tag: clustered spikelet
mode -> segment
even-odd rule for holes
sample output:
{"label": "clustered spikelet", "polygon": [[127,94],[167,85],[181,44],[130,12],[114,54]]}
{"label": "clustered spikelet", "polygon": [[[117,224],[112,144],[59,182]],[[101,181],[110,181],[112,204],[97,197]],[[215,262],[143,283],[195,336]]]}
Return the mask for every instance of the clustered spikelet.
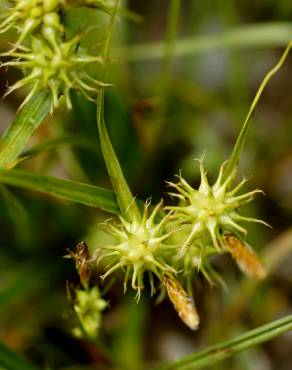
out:
{"label": "clustered spikelet", "polygon": [[180,249],[178,258],[176,258],[174,262],[177,270],[182,271],[182,278],[185,282],[187,290],[190,295],[192,294],[192,286],[193,278],[199,271],[203,277],[207,280],[210,285],[220,285],[225,286],[224,282],[220,276],[212,266],[209,260],[209,257],[217,253],[216,249],[210,244],[205,244],[198,242],[191,245],[182,253]]}
{"label": "clustered spikelet", "polygon": [[101,297],[100,292],[97,286],[93,286],[92,288],[84,290],[85,289],[75,289],[75,297],[73,305],[73,309],[77,317],[78,324],[73,330],[73,334],[77,337],[81,338],[86,337],[90,339],[95,339],[98,335],[99,330],[101,322],[102,312],[107,308],[107,302]]}
{"label": "clustered spikelet", "polygon": [[107,308],[107,303],[101,296],[98,286],[90,286],[90,280],[92,273],[91,261],[89,257],[89,252],[87,244],[84,242],[80,242],[76,247],[76,251],[67,250],[69,254],[64,257],[71,258],[75,261],[75,265],[79,275],[81,287],[78,286],[75,288],[68,283],[67,286],[67,293],[75,317],[76,325],[72,331],[75,336],[79,338],[85,337],[91,340],[97,339],[101,322],[102,312]]}
{"label": "clustered spikelet", "polygon": [[[244,194],[238,194],[246,180],[241,181],[237,186],[231,188],[235,175],[235,171],[224,180],[224,163],[221,167],[217,179],[212,186],[208,182],[202,159],[199,160],[201,180],[198,190],[194,189],[180,174],[178,183],[167,182],[175,191],[169,193],[174,197],[179,199],[179,204],[174,206],[166,206],[159,222],[156,221],[162,203],[158,204],[148,217],[150,203],[146,202],[141,220],[126,221],[123,217],[119,218],[120,222],[119,226],[112,225],[109,220],[106,224],[107,231],[117,239],[117,243],[97,248],[95,254],[98,265],[102,259],[105,263],[105,273],[101,276],[103,280],[120,268],[124,273],[124,291],[131,280],[131,287],[137,291],[136,297],[138,301],[144,285],[143,281],[144,273],[148,272],[152,294],[155,294],[154,276],[160,280],[160,288],[166,291],[177,312],[184,323],[194,330],[198,327],[199,319],[192,296],[192,281],[194,274],[199,271],[211,284],[218,283],[224,284],[220,276],[213,268],[209,260],[210,255],[226,252],[230,254],[243,272],[252,277],[261,278],[265,277],[265,269],[254,251],[243,240],[246,235],[246,230],[240,223],[245,222],[256,222],[265,223],[259,220],[242,216],[238,213],[238,209],[243,205],[251,201],[260,190],[251,191]],[[180,285],[179,280],[183,280],[188,292]]]}
{"label": "clustered spikelet", "polygon": [[247,231],[241,224],[243,222],[253,222],[266,223],[260,220],[243,216],[238,213],[238,208],[252,200],[257,193],[262,193],[262,191],[257,189],[244,194],[237,194],[246,181],[244,178],[236,187],[230,190],[230,186],[235,176],[235,171],[223,181],[224,168],[224,164],[221,166],[218,177],[213,186],[209,185],[202,158],[199,161],[201,178],[201,182],[198,190],[194,189],[180,174],[178,183],[167,182],[167,183],[177,191],[169,194],[179,199],[180,204],[176,206],[168,206],[164,209],[173,211],[174,213],[171,217],[170,223],[172,227],[183,226],[188,227],[190,231],[187,238],[183,243],[181,254],[184,254],[186,250],[191,244],[199,242],[204,245],[210,244],[209,240],[216,250],[221,253],[224,249],[223,235],[227,232],[238,234],[245,238]]}
{"label": "clustered spikelet", "polygon": [[[57,0],[12,0],[11,5],[8,9],[4,21],[0,25],[0,33],[3,33],[12,28],[16,28],[19,35],[17,42],[16,47],[20,45],[27,37],[43,26],[45,30],[48,22],[48,18],[56,16],[59,10],[61,2]],[[57,27],[62,27],[61,25],[57,25]]]}
{"label": "clustered spikelet", "polygon": [[98,264],[104,258],[107,263],[108,269],[102,277],[104,279],[116,270],[121,269],[125,271],[124,286],[126,291],[129,280],[131,280],[131,287],[137,291],[136,297],[138,301],[144,286],[143,281],[144,272],[148,272],[151,289],[151,294],[155,293],[154,275],[161,281],[164,272],[175,273],[175,269],[166,262],[168,256],[172,253],[176,246],[172,246],[165,243],[165,242],[173,232],[164,233],[164,229],[165,225],[168,220],[169,215],[164,216],[157,224],[155,219],[163,203],[159,203],[149,215],[150,202],[146,202],[144,208],[143,216],[141,220],[134,220],[131,222],[126,221],[123,217],[120,217],[120,225],[117,226],[107,223],[108,232],[118,240],[115,245],[104,246],[97,250],[99,256],[97,260]]}
{"label": "clustered spikelet", "polygon": [[98,269],[102,260],[104,273],[101,277],[103,280],[118,270],[122,271],[124,275],[124,291],[126,291],[129,283],[136,292],[136,301],[140,299],[141,291],[144,287],[144,276],[148,276],[152,296],[156,291],[155,279],[159,281],[160,297],[166,292],[179,316],[186,325],[193,330],[197,330],[199,323],[199,316],[196,309],[193,297],[192,286],[194,275],[199,271],[210,284],[220,284],[225,285],[221,277],[212,266],[209,256],[220,253],[229,253],[243,272],[251,277],[262,279],[266,273],[263,265],[251,247],[244,241],[246,231],[241,222],[264,222],[260,220],[241,216],[237,211],[241,206],[251,201],[260,190],[256,190],[243,194],[238,194],[245,181],[241,181],[236,187],[230,188],[236,174],[234,172],[224,180],[224,164],[220,167],[219,176],[213,185],[209,185],[203,163],[201,158],[200,163],[201,182],[197,191],[180,175],[178,183],[167,183],[176,190],[170,194],[179,200],[179,204],[175,206],[166,206],[162,213],[162,201],[150,211],[150,201],[145,202],[143,213],[139,219],[135,215],[131,221],[120,216],[118,225],[113,224],[109,219],[105,224],[105,230],[117,240],[113,244],[97,247],[91,260],[96,262]]}
{"label": "clustered spikelet", "polygon": [[[48,18],[56,16],[59,13],[71,7],[89,7],[101,10],[110,14],[114,6],[112,1],[106,0],[10,0],[11,5],[10,5],[0,26],[0,33],[3,33],[12,28],[16,28],[17,32],[20,34],[17,42],[19,45],[30,35],[41,28],[45,29],[48,22]],[[61,24],[56,27],[59,28],[64,28]]]}
{"label": "clustered spikelet", "polygon": [[16,59],[2,64],[2,66],[14,66],[29,71],[27,75],[9,88],[5,95],[9,94],[15,90],[27,86],[31,86],[31,90],[23,102],[20,108],[27,103],[36,91],[43,90],[49,91],[52,100],[51,111],[59,106],[59,97],[62,93],[65,99],[67,108],[71,110],[72,106],[70,95],[71,90],[76,90],[81,92],[87,99],[92,100],[90,94],[94,93],[101,84],[99,81],[93,79],[89,74],[86,69],[91,63],[102,63],[101,57],[94,57],[81,52],[78,46],[79,40],[79,36],[77,36],[66,42],[61,42],[53,47],[47,43],[41,38],[33,37],[30,48],[22,47],[22,50],[18,51],[10,52],[10,55]]}
{"label": "clustered spikelet", "polygon": [[75,35],[70,39],[66,39],[64,27],[61,20],[61,13],[72,7],[93,7],[110,14],[112,7],[112,2],[104,0],[63,1],[53,0],[13,0],[4,20],[0,25],[0,34],[11,28],[16,28],[19,35],[17,40],[12,49],[1,55],[13,59],[2,64],[2,68],[10,66],[19,68],[25,72],[25,77],[20,80],[10,87],[5,95],[26,86],[30,86],[30,91],[20,107],[26,104],[38,90],[47,91],[51,97],[51,112],[58,107],[59,96],[63,95],[68,109],[72,108],[70,94],[71,90],[79,91],[86,99],[95,100],[99,87],[105,85],[91,76],[88,69],[89,65],[95,63],[102,64],[102,57],[89,55],[80,46],[81,34]]}

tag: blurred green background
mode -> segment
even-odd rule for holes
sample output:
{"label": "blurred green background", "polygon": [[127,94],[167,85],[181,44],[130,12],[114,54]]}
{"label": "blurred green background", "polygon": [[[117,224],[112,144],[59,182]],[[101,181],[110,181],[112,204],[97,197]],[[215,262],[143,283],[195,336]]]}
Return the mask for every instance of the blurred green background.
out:
{"label": "blurred green background", "polygon": [[[169,0],[128,1],[127,6],[142,16],[144,21],[136,23],[121,17],[117,25],[112,51],[113,58],[107,80],[115,85],[107,89],[105,108],[106,120],[111,138],[133,193],[143,200],[151,196],[154,202],[162,198],[169,202],[165,180],[172,180],[180,170],[189,182],[196,186],[199,179],[198,166],[194,160],[204,152],[210,177],[215,179],[220,164],[229,156],[252,99],[263,77],[278,60],[287,41],[292,38],[292,2],[288,0],[220,0],[182,1],[175,45],[165,42],[168,19]],[[111,306],[104,314],[101,338],[109,346],[121,369],[150,369],[161,362],[170,361],[290,313],[292,304],[292,230],[291,225],[292,203],[292,55],[266,89],[256,111],[241,162],[240,174],[250,178],[246,189],[258,187],[266,192],[243,210],[251,216],[262,219],[272,225],[272,230],[260,225],[249,225],[248,241],[263,257],[272,272],[264,282],[257,283],[246,280],[226,255],[214,260],[214,266],[224,279],[229,289],[212,287],[198,275],[194,293],[201,319],[201,328],[194,333],[184,326],[168,301],[154,306],[146,290],[139,304],[134,303],[131,292],[122,295],[122,283],[117,282],[105,296]],[[95,209],[63,201],[18,188],[1,186],[0,206],[1,242],[0,263],[0,336],[2,341],[17,352],[22,353],[40,367],[51,369],[106,369],[112,366],[101,348],[72,337],[65,283],[78,279],[73,262],[63,259],[67,248],[73,249],[79,240],[86,240],[93,249],[106,238],[97,225],[110,216]],[[17,166],[35,172],[111,188],[99,144],[94,105],[74,94],[72,111],[68,113],[61,109],[45,120],[29,143],[30,147],[55,139],[63,139]],[[249,350],[213,367],[213,369],[290,370],[291,366],[292,332],[255,349]],[[1,134],[13,119],[16,111],[24,96],[24,92],[13,94],[0,102]],[[65,18],[72,30],[86,24],[106,23],[107,18],[94,11],[74,11]],[[2,94],[8,80],[10,85],[20,77],[20,71],[0,69]],[[83,44],[91,46],[102,40],[104,30],[102,26],[89,32]],[[10,35],[6,34],[0,38],[1,50],[6,50]]]}

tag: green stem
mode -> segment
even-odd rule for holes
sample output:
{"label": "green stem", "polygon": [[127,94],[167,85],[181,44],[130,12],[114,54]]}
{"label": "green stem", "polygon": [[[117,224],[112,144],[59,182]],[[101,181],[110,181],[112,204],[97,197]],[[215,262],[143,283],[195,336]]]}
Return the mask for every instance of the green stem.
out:
{"label": "green stem", "polygon": [[160,91],[160,96],[164,98],[167,91],[168,91],[169,83],[174,55],[175,49],[175,44],[178,25],[180,12],[181,0],[171,0],[168,15],[168,20],[165,40],[164,59],[162,64],[162,68],[159,87]]}
{"label": "green stem", "polygon": [[239,162],[241,154],[243,149],[250,125],[252,117],[258,102],[262,94],[264,89],[269,81],[279,70],[282,66],[285,61],[292,46],[292,39],[288,44],[278,63],[267,73],[262,82],[253,100],[241,130],[238,137],[232,153],[230,158],[228,161],[223,177],[223,181],[228,178],[237,166]]}
{"label": "green stem", "polygon": [[4,133],[0,141],[0,168],[7,168],[12,167],[15,161],[20,154],[35,131],[49,113],[50,107],[50,98],[48,94],[44,92],[36,93],[19,113],[13,122]]}
{"label": "green stem", "polygon": [[172,64],[174,55],[175,47],[175,41],[176,37],[181,5],[181,0],[171,0],[168,15],[168,19],[165,38],[164,58],[162,72],[162,79],[164,83],[161,90],[166,91],[165,87],[168,83],[171,72]]}
{"label": "green stem", "polygon": [[[110,140],[107,130],[104,118],[104,88],[102,87],[98,95],[97,108],[97,122],[103,155],[106,163],[107,168],[114,190],[116,194],[118,202],[122,215],[130,221],[134,220],[140,220],[141,216],[133,196],[123,174],[121,167]],[[103,51],[104,64],[102,70],[101,81],[104,82],[105,80],[106,69],[109,57],[109,50],[113,32],[115,22],[117,17],[117,13],[121,0],[116,0],[116,4],[111,16]]]}
{"label": "green stem", "polygon": [[278,336],[288,331],[292,330],[292,314],[283,318],[257,328],[235,338],[210,347],[204,350],[186,357],[172,364],[165,365],[156,370],[189,370],[200,369],[214,364],[227,358],[236,353],[247,349],[253,347]]}

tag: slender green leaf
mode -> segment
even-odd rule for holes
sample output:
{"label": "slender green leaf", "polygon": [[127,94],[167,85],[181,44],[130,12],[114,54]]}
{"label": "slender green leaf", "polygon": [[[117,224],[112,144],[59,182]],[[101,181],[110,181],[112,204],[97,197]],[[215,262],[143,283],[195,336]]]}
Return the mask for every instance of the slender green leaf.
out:
{"label": "slender green leaf", "polygon": [[0,141],[0,168],[9,167],[11,163],[13,163],[22,151],[30,138],[39,125],[40,125],[49,112],[50,108],[50,98],[48,94],[44,92],[40,92],[35,94],[19,113],[13,122],[4,133]]}
{"label": "slender green leaf", "polygon": [[[117,199],[121,212],[125,218],[129,218],[130,221],[134,219],[139,220],[141,217],[140,213],[123,173],[120,164],[110,140],[107,130],[104,118],[104,87],[101,87],[97,98],[97,109],[96,113],[97,119],[97,123],[101,144],[103,154],[107,168]],[[109,24],[103,50],[103,58],[105,62],[102,71],[101,81],[105,83],[105,78],[107,63],[109,56],[109,49],[117,15],[117,11],[120,5],[121,0],[116,0],[115,4],[115,8],[112,14]]]}
{"label": "slender green leaf", "polygon": [[287,46],[278,63],[267,73],[262,82],[253,100],[242,127],[230,158],[228,161],[223,177],[223,179],[227,179],[229,176],[237,166],[243,149],[250,125],[252,117],[258,102],[266,86],[269,81],[279,70],[282,66],[286,59],[292,46],[292,41],[291,39]]}
{"label": "slender green leaf", "polygon": [[35,370],[40,369],[31,364],[26,360],[14,352],[2,343],[0,341],[0,366],[4,368],[6,370]]}
{"label": "slender green leaf", "polygon": [[[291,23],[285,22],[270,22],[272,23],[252,24],[242,25],[220,33],[190,37],[177,40],[174,53],[178,57],[199,54],[221,48],[230,48],[234,49],[253,48],[281,47],[286,45],[291,40],[292,28]],[[114,56],[119,57],[121,61],[132,62],[147,62],[150,60],[160,59],[164,57],[165,49],[164,41],[153,42],[135,45],[126,46],[114,49]]]}
{"label": "slender green leaf", "polygon": [[13,169],[11,170],[0,170],[0,180],[3,184],[21,187],[51,195],[68,200],[104,210],[111,213],[118,214],[119,210],[115,195],[112,191],[99,187],[68,180],[64,180],[49,176],[35,174],[24,170]]}
{"label": "slender green leaf", "polygon": [[276,320],[270,323],[250,331],[233,339],[226,341],[210,347],[204,350],[190,355],[174,363],[165,365],[159,368],[159,370],[187,370],[200,369],[212,365],[229,357],[239,352],[258,345],[291,330],[292,330],[292,314],[281,319]]}
{"label": "slender green leaf", "polygon": [[91,141],[85,138],[80,137],[75,135],[60,135],[59,137],[49,140],[47,140],[30,148],[30,149],[22,153],[13,163],[13,167],[24,161],[28,160],[43,152],[53,150],[60,146],[69,145],[78,146],[96,153],[96,145]]}

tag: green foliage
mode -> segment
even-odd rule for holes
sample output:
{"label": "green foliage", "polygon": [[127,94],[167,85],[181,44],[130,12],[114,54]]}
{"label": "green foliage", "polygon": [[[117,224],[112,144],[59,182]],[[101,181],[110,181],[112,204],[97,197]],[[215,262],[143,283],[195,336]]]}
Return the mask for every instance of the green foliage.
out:
{"label": "green foliage", "polygon": [[101,299],[99,289],[95,286],[88,290],[76,289],[75,294],[76,296],[74,300],[73,309],[75,312],[78,319],[79,325],[73,329],[73,333],[76,337],[92,339],[93,340],[98,337],[98,333],[101,322],[101,313],[107,306],[106,300]]}
{"label": "green foliage", "polygon": [[23,108],[19,113],[16,118],[1,137],[0,146],[0,167],[13,167],[14,162],[21,153],[34,132],[48,114],[50,103],[48,95],[44,92],[40,92],[31,98],[30,104]]}
{"label": "green foliage", "polygon": [[[14,0],[9,2],[0,29],[9,38],[17,31],[16,40],[11,49],[4,53],[2,67],[16,67],[24,74],[7,91],[5,96],[21,88],[25,94],[16,118],[5,131],[0,142],[0,183],[13,189],[1,186],[1,213],[4,242],[14,247],[6,248],[0,261],[7,286],[0,286],[1,311],[7,318],[5,325],[12,327],[12,335],[5,335],[10,347],[20,348],[31,357],[30,350],[36,348],[47,367],[59,369],[75,364],[79,370],[81,365],[71,352],[45,342],[26,344],[30,338],[47,337],[37,329],[50,327],[52,318],[61,316],[65,294],[53,285],[49,289],[43,281],[60,278],[60,287],[68,277],[67,290],[69,301],[66,316],[75,323],[68,330],[59,319],[56,328],[63,333],[73,333],[81,342],[92,362],[107,368],[135,369],[143,365],[143,337],[154,296],[158,291],[157,302],[162,302],[167,294],[181,320],[191,329],[198,330],[206,349],[161,367],[161,369],[195,369],[210,366],[248,348],[256,348],[260,344],[292,329],[291,315],[279,320],[271,321],[284,311],[285,299],[279,299],[269,281],[259,290],[258,299],[250,302],[250,310],[255,316],[253,327],[265,322],[272,322],[227,341],[222,341],[223,332],[228,336],[246,329],[240,313],[254,289],[242,289],[242,297],[234,294],[241,286],[223,253],[230,255],[245,274],[252,278],[263,279],[271,269],[263,265],[259,256],[246,242],[247,232],[251,241],[267,240],[262,233],[257,235],[257,229],[243,226],[246,222],[262,222],[264,208],[253,201],[258,190],[239,193],[246,180],[234,185],[240,162],[249,163],[259,144],[251,141],[251,150],[244,150],[253,115],[267,83],[282,68],[292,46],[291,25],[281,21],[224,28],[224,22],[235,25],[236,11],[232,0],[216,4],[218,22],[223,32],[197,36],[201,18],[210,25],[210,5],[171,0],[166,18],[165,41],[120,46],[124,38],[135,39],[134,24],[125,24],[120,16],[140,22],[141,17],[131,10],[121,7],[121,0],[39,1]],[[233,49],[281,46],[289,42],[278,63],[266,74],[255,95],[239,133],[233,149],[227,148],[225,134],[246,107],[241,95],[243,87],[240,68]],[[230,95],[235,106],[224,100],[224,90],[219,98],[200,83],[200,66],[198,62],[188,72],[196,81],[195,85],[184,76],[176,78],[176,57],[191,56],[208,51],[215,53],[230,47],[228,57],[233,69],[230,73]],[[34,369],[31,365],[1,343],[0,348],[0,365],[7,369]],[[185,167],[177,183],[167,181],[173,189],[166,197],[166,207],[162,207],[163,202],[139,201],[135,194],[140,198],[162,198],[163,181],[180,167]],[[212,183],[201,158],[199,174],[189,160],[200,152],[205,141],[212,172],[220,174]],[[7,306],[12,300],[19,301],[33,323],[30,334],[22,335],[30,325],[17,313],[15,323]],[[223,112],[230,120],[224,129],[206,127],[212,112]],[[69,202],[46,202],[21,192],[22,188],[59,198]],[[208,289],[203,278],[213,285],[221,284],[231,290],[230,299]],[[70,275],[70,266],[60,263],[65,248],[70,253],[65,256],[74,260],[79,280]],[[125,294],[129,284],[136,293],[136,301],[142,300],[143,307],[130,304],[127,297],[123,300],[121,284]],[[197,31],[189,37],[180,39],[180,20],[188,14],[186,26]],[[163,59],[157,77],[151,61],[142,74],[138,62]],[[23,256],[32,261],[31,266],[15,271]],[[176,323],[168,317],[170,309],[163,306],[166,324],[175,329]],[[134,65],[115,65],[116,60],[110,56],[115,54]],[[67,247],[78,239],[93,240],[88,246],[84,241],[77,244],[76,250]],[[155,323],[148,328],[158,348],[160,340],[156,340]],[[222,300],[225,306],[217,317],[214,307]],[[141,290],[150,291],[151,300],[146,305]],[[164,170],[161,152],[165,154],[171,169]],[[116,217],[95,226],[106,217],[100,210]],[[63,113],[62,98],[72,114]],[[156,3],[152,15],[159,14],[160,5]],[[180,151],[181,143],[189,152],[189,157]],[[11,219],[17,235],[14,242],[12,235]],[[164,320],[158,320],[164,334],[169,332],[162,327]],[[156,366],[152,359],[144,368]],[[207,347],[217,337],[219,344]],[[223,157],[228,159],[217,171]],[[214,118],[219,127],[223,118]],[[182,64],[187,71],[186,59],[181,59]],[[102,185],[90,184],[88,178]],[[149,347],[148,355],[157,350]],[[138,102],[132,103],[134,95],[138,97]],[[245,213],[241,214],[243,205],[247,205]],[[266,155],[274,156],[264,147]],[[258,176],[253,182],[262,183]],[[19,339],[15,340],[15,326]],[[100,150],[96,144],[99,135]],[[240,320],[242,327],[235,326]],[[205,57],[206,67],[210,61]]]}
{"label": "green foliage", "polygon": [[91,185],[84,184],[69,180],[64,180],[52,177],[53,176],[43,176],[26,171],[13,169],[14,170],[1,170],[0,173],[1,182],[7,185],[11,185],[25,188],[51,195],[75,202],[87,205],[88,206],[98,208],[117,215],[119,212],[114,193],[109,190]]}
{"label": "green foliage", "polygon": [[179,369],[183,370],[200,369],[213,365],[235,354],[234,353],[242,351],[271,339],[276,335],[280,335],[291,330],[292,328],[292,316],[288,314],[288,316],[250,331],[233,339],[221,343],[213,346],[202,351],[198,352],[172,364],[166,365],[159,368],[159,369],[164,370]]}

